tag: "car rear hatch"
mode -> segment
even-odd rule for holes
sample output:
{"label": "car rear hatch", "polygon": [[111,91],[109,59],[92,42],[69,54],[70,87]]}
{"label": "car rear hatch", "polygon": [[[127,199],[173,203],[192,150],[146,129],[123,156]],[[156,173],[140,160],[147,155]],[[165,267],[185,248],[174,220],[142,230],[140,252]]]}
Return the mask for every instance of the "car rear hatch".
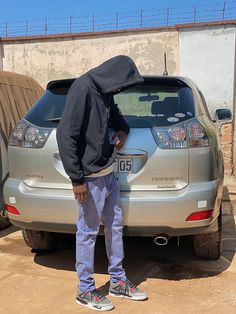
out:
{"label": "car rear hatch", "polygon": [[[156,190],[180,190],[188,185],[188,177],[189,151],[187,146],[186,121],[193,119],[195,113],[193,97],[191,89],[184,82],[177,78],[155,77],[145,77],[145,83],[128,89],[119,94],[115,95],[115,101],[118,105],[123,115],[130,126],[131,131],[125,146],[118,154],[117,159],[117,177],[122,190]],[[125,161],[127,167],[125,170]]]}
{"label": "car rear hatch", "polygon": [[[122,112],[131,129],[130,133],[124,147],[118,153],[115,168],[121,190],[126,191],[159,190],[180,190],[188,185],[189,168],[189,155],[187,130],[189,122],[194,121],[194,102],[191,88],[179,78],[153,77],[145,77],[144,83],[115,95],[115,100]],[[71,183],[63,167],[58,150],[56,139],[56,129],[63,111],[68,90],[74,80],[62,80],[49,83],[45,93],[14,130],[9,149],[10,177],[19,179],[31,187],[71,189]],[[111,130],[111,136],[115,133]]]}

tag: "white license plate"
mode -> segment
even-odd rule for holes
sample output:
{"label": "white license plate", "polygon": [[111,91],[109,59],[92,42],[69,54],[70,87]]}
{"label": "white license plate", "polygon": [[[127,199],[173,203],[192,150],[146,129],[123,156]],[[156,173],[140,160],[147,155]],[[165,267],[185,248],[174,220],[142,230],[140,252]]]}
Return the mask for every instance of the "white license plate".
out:
{"label": "white license plate", "polygon": [[118,158],[120,159],[116,159],[115,164],[115,172],[122,173],[132,173],[133,171],[133,159],[123,158],[125,159]]}

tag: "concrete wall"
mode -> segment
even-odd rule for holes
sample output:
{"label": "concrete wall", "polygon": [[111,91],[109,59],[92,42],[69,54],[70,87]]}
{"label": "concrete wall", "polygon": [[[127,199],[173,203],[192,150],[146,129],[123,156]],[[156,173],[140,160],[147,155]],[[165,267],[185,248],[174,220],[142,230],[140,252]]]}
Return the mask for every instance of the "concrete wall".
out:
{"label": "concrete wall", "polygon": [[3,64],[4,52],[3,43],[2,45],[0,41],[0,71],[4,70],[3,69]]}
{"label": "concrete wall", "polygon": [[124,35],[102,35],[94,37],[68,38],[63,38],[59,40],[47,40],[49,39],[5,42],[4,47],[5,58],[3,60],[3,68],[7,71],[12,71],[32,76],[44,87],[48,81],[56,79],[72,77],[77,77],[97,65],[98,65],[107,59],[116,55],[122,54],[129,55],[136,63],[141,73],[146,74],[162,74],[164,70],[163,53],[167,52],[169,61],[168,63],[169,73],[175,76],[178,72],[178,61],[179,57],[178,50],[178,33],[175,29],[171,31],[148,32],[132,33],[127,33]]}
{"label": "concrete wall", "polygon": [[235,58],[235,40],[236,20],[188,25],[183,25],[158,28],[96,33],[40,36],[17,38],[0,38],[0,70],[11,71],[31,76],[45,87],[48,81],[62,78],[77,77],[111,57],[120,54],[129,55],[136,63],[142,74],[162,74],[164,69],[163,62],[163,54],[167,51],[168,71],[170,75],[179,75],[191,77],[202,91],[206,99],[210,113],[214,117],[215,108],[230,108],[234,116],[233,124],[225,126],[221,131],[225,159],[226,173],[231,174],[233,167],[236,174],[236,147],[235,143],[236,137],[235,122],[235,77],[236,73]]}
{"label": "concrete wall", "polygon": [[179,31],[179,61],[180,75],[192,78],[204,95],[207,101],[212,117],[214,117],[215,109],[224,107],[233,110],[234,95],[235,49],[235,28],[230,26],[226,27],[219,26],[213,27],[188,28]]}
{"label": "concrete wall", "polygon": [[205,96],[212,116],[216,108],[228,107],[233,110],[235,58],[235,26],[231,24],[211,25],[160,29],[128,31],[119,32],[68,36],[60,36],[36,38],[34,37],[24,38],[20,40],[8,39],[0,39],[0,70],[2,65],[3,70],[15,72],[31,76],[37,80],[44,88],[48,81],[62,78],[77,77],[110,57],[120,54],[125,54],[133,58],[142,74],[163,74],[163,53],[167,51],[168,69],[170,75],[179,75],[187,76],[193,79]]}
{"label": "concrete wall", "polygon": [[179,63],[180,75],[191,77],[205,96],[210,113],[213,119],[215,118],[215,110],[218,108],[230,108],[234,117],[233,124],[223,125],[220,132],[225,164],[225,173],[229,175],[236,170],[236,145],[234,144],[236,139],[236,130],[234,129],[235,113],[235,34],[236,30],[235,26],[226,25],[222,26],[213,26],[180,29],[179,34]]}

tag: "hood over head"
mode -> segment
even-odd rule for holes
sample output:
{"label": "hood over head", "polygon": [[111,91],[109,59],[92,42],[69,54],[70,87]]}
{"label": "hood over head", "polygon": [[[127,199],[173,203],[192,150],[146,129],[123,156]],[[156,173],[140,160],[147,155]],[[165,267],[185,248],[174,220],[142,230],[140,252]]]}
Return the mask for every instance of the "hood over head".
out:
{"label": "hood over head", "polygon": [[144,81],[139,72],[135,64],[131,58],[127,56],[120,55],[112,58],[106,61],[100,65],[90,70],[87,74],[96,86],[96,87],[101,93],[105,94],[118,91],[118,90],[122,90],[130,86],[138,84]]}

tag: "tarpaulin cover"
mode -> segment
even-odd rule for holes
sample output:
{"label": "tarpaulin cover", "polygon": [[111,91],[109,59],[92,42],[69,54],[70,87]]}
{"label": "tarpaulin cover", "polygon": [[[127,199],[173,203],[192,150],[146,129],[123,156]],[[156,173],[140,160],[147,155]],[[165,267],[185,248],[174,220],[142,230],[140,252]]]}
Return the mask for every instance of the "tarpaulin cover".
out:
{"label": "tarpaulin cover", "polygon": [[8,139],[11,133],[17,122],[21,119],[44,92],[43,88],[33,79],[30,77],[12,72],[0,71],[0,129],[2,129],[5,139]]}

